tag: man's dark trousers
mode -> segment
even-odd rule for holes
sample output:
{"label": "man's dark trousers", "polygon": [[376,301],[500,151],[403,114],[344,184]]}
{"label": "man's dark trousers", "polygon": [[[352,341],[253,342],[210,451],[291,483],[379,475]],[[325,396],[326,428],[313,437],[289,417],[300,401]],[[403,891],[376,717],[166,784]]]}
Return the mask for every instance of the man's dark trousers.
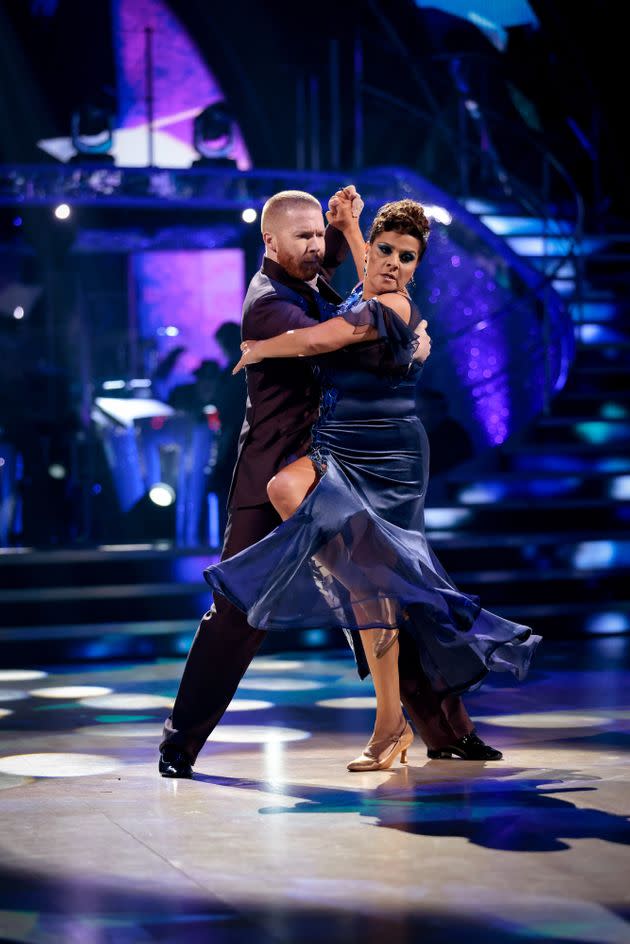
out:
{"label": "man's dark trousers", "polygon": [[[241,680],[266,635],[265,631],[252,628],[247,622],[246,615],[223,597],[217,594],[214,607],[203,615],[189,652],[172,713],[165,723],[160,750],[168,745],[185,752],[193,763],[208,737],[221,718],[232,699]],[[281,522],[272,504],[267,503],[256,507],[230,508],[221,558],[230,557],[265,537]]]}
{"label": "man's dark trousers", "polygon": [[[168,746],[184,752],[193,764],[200,750],[232,700],[242,678],[266,635],[265,631],[252,628],[243,613],[218,594],[214,607],[203,616],[189,653],[172,713],[165,723],[161,750]],[[454,695],[443,699],[433,691],[421,667],[415,646],[401,633],[399,667],[402,702],[418,733],[429,748],[443,748],[472,730],[473,726],[460,698]],[[256,507],[232,507],[229,513],[222,558],[230,557],[263,538],[280,523],[280,519],[270,502]]]}

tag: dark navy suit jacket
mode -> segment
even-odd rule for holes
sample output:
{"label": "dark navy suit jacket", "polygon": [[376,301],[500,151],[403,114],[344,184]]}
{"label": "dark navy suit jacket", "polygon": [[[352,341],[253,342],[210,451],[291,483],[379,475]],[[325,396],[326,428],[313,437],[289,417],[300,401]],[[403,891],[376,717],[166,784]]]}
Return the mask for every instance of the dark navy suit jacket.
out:
{"label": "dark navy suit jacket", "polygon": [[[247,384],[248,392],[246,410],[228,502],[233,507],[252,507],[269,502],[265,486],[281,467],[307,453],[310,443],[312,425],[318,414],[320,386],[312,371],[309,358],[269,359],[247,368]],[[326,281],[347,254],[348,248],[343,235],[329,225],[326,231],[326,254],[318,283],[319,293],[306,283],[292,277],[278,264],[266,257],[260,270],[252,279],[243,304],[242,339],[262,340],[293,329],[311,326],[319,321],[323,304],[339,304],[341,298]]]}

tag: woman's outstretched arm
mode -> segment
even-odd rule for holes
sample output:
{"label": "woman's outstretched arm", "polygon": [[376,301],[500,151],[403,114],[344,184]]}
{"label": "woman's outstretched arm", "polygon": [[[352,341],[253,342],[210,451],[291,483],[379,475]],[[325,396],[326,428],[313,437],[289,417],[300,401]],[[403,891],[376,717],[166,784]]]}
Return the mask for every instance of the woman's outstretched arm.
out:
{"label": "woman's outstretched arm", "polygon": [[[355,326],[339,315],[325,322],[308,327],[292,330],[268,339],[257,341],[245,340],[241,346],[243,355],[233,370],[235,374],[244,367],[257,363],[268,358],[284,358],[314,356],[334,351],[359,342],[371,340],[377,337],[377,330],[368,324],[364,328]],[[395,293],[386,293],[377,299],[396,312],[403,321],[408,322],[410,315],[410,306],[408,300]]]}
{"label": "woman's outstretched arm", "polygon": [[241,346],[243,355],[232,372],[236,373],[244,367],[257,363],[268,358],[285,358],[313,356],[338,350],[348,345],[371,339],[377,335],[375,329],[369,326],[359,331],[342,317],[335,317],[323,323],[309,327],[292,330],[272,338],[259,341],[245,341]]}

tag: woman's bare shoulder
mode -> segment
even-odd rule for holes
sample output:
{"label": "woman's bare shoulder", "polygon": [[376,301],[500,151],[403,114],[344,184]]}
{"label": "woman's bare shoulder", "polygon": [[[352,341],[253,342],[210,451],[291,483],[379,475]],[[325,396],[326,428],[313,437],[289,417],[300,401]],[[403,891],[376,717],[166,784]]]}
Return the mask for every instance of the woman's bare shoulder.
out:
{"label": "woman's bare shoulder", "polygon": [[395,311],[403,321],[408,324],[411,317],[411,303],[409,298],[401,293],[397,292],[388,292],[375,296],[380,303]]}

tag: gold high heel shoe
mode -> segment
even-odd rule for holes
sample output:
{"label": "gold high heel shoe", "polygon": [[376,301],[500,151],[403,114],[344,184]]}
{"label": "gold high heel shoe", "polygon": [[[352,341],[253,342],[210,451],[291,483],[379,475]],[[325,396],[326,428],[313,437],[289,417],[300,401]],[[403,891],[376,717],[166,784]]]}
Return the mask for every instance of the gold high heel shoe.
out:
{"label": "gold high heel shoe", "polygon": [[373,654],[378,659],[382,658],[395,642],[399,635],[399,628],[389,629],[382,628],[379,632],[373,644]]}
{"label": "gold high heel shoe", "polygon": [[360,756],[347,765],[347,769],[352,772],[383,770],[390,768],[399,754],[401,758],[401,764],[407,763],[407,751],[414,739],[414,735],[409,723],[405,721],[404,727],[401,733],[368,744]]}

